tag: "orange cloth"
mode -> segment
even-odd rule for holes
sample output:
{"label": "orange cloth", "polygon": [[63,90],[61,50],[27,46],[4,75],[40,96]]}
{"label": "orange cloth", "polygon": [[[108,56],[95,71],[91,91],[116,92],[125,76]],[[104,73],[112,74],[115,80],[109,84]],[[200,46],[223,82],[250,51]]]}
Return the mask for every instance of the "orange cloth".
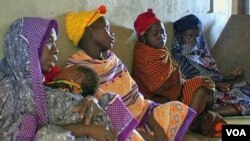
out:
{"label": "orange cloth", "polygon": [[133,64],[132,76],[134,77],[136,81],[139,81],[139,83],[143,83],[148,89],[151,93],[157,90],[170,76],[175,70],[174,66],[172,64],[172,60],[170,59],[171,57],[167,49],[155,49],[146,45],[146,44],[139,42],[138,41],[135,45],[134,49]]}
{"label": "orange cloth", "polygon": [[155,95],[159,95],[169,100],[176,100],[180,99],[183,103],[188,105],[191,103],[193,94],[197,88],[199,88],[202,82],[202,77],[196,77],[192,79],[186,81],[183,79],[181,77],[178,66],[174,63],[168,50],[169,49],[156,49],[145,44],[141,42],[137,42],[135,45],[134,50],[132,75],[134,79],[138,85],[139,89],[143,94],[146,98],[150,98]]}

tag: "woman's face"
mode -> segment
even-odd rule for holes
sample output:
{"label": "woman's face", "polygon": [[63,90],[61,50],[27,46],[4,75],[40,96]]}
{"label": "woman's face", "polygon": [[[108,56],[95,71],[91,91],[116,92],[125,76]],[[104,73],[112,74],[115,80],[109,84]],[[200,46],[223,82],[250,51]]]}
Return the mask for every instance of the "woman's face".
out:
{"label": "woman's face", "polygon": [[145,35],[145,43],[155,48],[164,48],[167,40],[167,37],[164,26],[160,21],[159,23],[153,24],[148,30],[145,34],[144,37]]}
{"label": "woman's face", "polygon": [[51,70],[50,69],[54,66],[55,66],[55,62],[58,60],[57,55],[57,54],[59,51],[56,45],[57,36],[56,32],[54,28],[52,28],[50,35],[45,44],[45,48],[44,46],[41,58],[41,67],[43,72],[47,72]]}
{"label": "woman's face", "polygon": [[110,25],[108,21],[105,17],[100,17],[91,27],[92,34],[92,38],[97,45],[100,46],[102,51],[104,51],[108,50],[112,48],[115,42],[115,39],[114,34],[115,33],[111,32]]}
{"label": "woman's face", "polygon": [[185,44],[190,45],[191,47],[195,45],[197,42],[197,40],[199,36],[199,30],[197,29],[191,29],[187,30],[181,34],[181,39],[184,45]]}

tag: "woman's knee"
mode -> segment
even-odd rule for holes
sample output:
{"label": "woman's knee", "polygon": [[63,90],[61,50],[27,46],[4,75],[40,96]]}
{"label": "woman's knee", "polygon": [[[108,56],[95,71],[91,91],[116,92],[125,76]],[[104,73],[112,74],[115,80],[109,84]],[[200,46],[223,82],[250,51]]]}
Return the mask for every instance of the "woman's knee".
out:
{"label": "woman's knee", "polygon": [[199,95],[200,98],[204,100],[204,104],[206,105],[205,108],[207,109],[211,109],[214,102],[214,91],[210,90],[206,88],[201,87],[198,89],[198,93],[195,95]]}

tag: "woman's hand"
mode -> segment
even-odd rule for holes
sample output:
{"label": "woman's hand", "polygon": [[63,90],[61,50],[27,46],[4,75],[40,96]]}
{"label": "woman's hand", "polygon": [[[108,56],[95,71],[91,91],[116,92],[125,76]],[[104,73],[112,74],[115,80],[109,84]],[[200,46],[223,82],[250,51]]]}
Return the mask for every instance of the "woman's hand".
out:
{"label": "woman's hand", "polygon": [[228,83],[235,84],[237,82],[241,81],[244,76],[244,67],[239,67],[235,69],[228,74],[224,76],[224,77],[223,81]]}
{"label": "woman's hand", "polygon": [[117,141],[117,136],[114,130],[110,127],[106,126],[102,124],[91,124],[87,125],[80,123],[74,123],[70,124],[58,125],[60,126],[64,129],[71,131],[72,134],[77,137],[90,136],[92,138],[96,139],[98,141]]}
{"label": "woman's hand", "polygon": [[243,75],[244,71],[244,67],[239,67],[235,69],[229,74],[236,76],[236,77],[239,76]]}
{"label": "woman's hand", "polygon": [[231,90],[231,84],[227,83],[216,83],[216,89],[222,92],[227,92]]}
{"label": "woman's hand", "polygon": [[74,111],[79,113],[81,118],[82,118],[84,124],[89,125],[92,117],[96,115],[100,112],[104,110],[98,105],[98,101],[95,97],[91,96],[86,96],[77,107],[75,107]]}
{"label": "woman's hand", "polygon": [[203,87],[208,89],[209,90],[215,91],[215,84],[213,80],[211,78],[207,77],[203,77],[203,81],[201,85]]}
{"label": "woman's hand", "polygon": [[117,134],[115,132],[113,128],[105,126],[106,125],[98,124],[91,124],[90,129],[91,127],[90,136],[98,141],[117,141]]}

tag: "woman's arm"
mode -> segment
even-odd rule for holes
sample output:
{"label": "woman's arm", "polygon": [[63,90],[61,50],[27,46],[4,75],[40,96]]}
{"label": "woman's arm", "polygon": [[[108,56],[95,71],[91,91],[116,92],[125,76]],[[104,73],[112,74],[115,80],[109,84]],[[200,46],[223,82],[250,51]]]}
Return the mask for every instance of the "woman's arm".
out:
{"label": "woman's arm", "polygon": [[71,131],[71,133],[75,136],[79,137],[84,136],[89,136],[99,141],[115,141],[117,137],[113,129],[109,129],[111,128],[101,124],[94,124],[86,125],[82,123],[71,123],[73,124],[58,125],[60,126],[64,129]]}
{"label": "woman's arm", "polygon": [[148,121],[147,122],[150,128],[153,130],[154,134],[155,141],[167,141],[169,140],[166,135],[164,130],[158,123],[155,119],[153,115],[153,112],[152,112],[149,117]]}
{"label": "woman's arm", "polygon": [[229,73],[224,75],[223,77],[223,81],[226,82],[227,82],[231,84],[237,83],[236,82],[241,80],[243,78],[244,72],[244,67],[239,67],[235,69]]}

